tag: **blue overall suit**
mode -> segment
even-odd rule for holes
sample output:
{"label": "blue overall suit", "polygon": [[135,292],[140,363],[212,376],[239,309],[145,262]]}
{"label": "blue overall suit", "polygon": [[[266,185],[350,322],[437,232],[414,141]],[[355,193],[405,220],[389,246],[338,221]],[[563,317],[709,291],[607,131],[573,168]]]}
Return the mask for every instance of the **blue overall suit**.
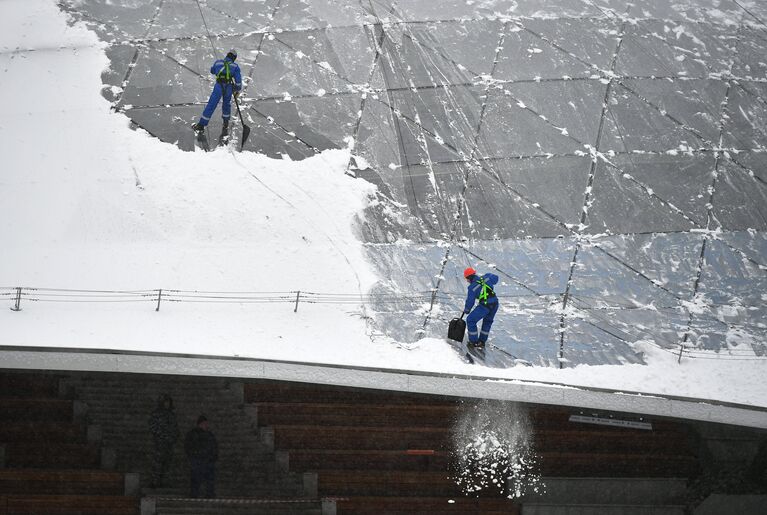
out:
{"label": "blue overall suit", "polygon": [[210,70],[211,74],[216,75],[216,83],[211,93],[210,97],[201,117],[198,125],[204,127],[208,124],[219,102],[223,95],[222,113],[225,124],[228,124],[231,112],[231,98],[234,91],[240,91],[242,86],[241,74],[239,66],[228,57],[227,58],[216,60]]}
{"label": "blue overall suit", "polygon": [[[474,275],[470,276],[471,282],[468,286],[467,298],[465,304],[464,313],[469,315],[466,320],[468,332],[469,343],[474,344],[481,342],[483,345],[487,340],[496,313],[499,307],[498,299],[494,292],[492,287],[498,282],[498,276],[491,273],[487,273],[481,276]],[[481,318],[482,324],[481,331],[478,331],[477,324]],[[475,309],[472,311],[475,301],[479,301]]]}

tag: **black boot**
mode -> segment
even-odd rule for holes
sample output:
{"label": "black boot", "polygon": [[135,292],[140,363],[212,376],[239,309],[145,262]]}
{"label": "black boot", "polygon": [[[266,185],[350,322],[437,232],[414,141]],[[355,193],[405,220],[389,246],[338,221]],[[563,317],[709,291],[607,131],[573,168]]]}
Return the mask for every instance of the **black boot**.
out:
{"label": "black boot", "polygon": [[229,120],[230,119],[227,118],[223,119],[222,131],[222,135],[227,135],[228,133]]}
{"label": "black boot", "polygon": [[200,123],[196,123],[192,125],[193,130],[199,134],[204,132],[205,126],[201,125]]}

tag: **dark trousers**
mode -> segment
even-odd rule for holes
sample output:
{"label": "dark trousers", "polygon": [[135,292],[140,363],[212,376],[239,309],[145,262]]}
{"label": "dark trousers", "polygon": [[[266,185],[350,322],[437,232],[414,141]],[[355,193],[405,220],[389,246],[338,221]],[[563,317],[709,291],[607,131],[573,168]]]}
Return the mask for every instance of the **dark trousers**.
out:
{"label": "dark trousers", "polygon": [[205,126],[208,124],[216,108],[218,103],[223,97],[222,108],[222,115],[225,120],[230,119],[231,107],[231,98],[233,94],[233,84],[224,84],[217,82],[214,87],[199,122],[200,125]]}
{"label": "dark trousers", "polygon": [[152,471],[151,478],[153,486],[160,486],[163,484],[166,475],[170,468],[173,456],[173,442],[164,440],[154,439],[154,450],[152,458]]}
{"label": "dark trousers", "polygon": [[201,485],[205,485],[205,498],[215,498],[215,463],[192,460],[191,463],[191,482],[190,495],[194,498],[200,497]]}
{"label": "dark trousers", "polygon": [[[468,332],[469,342],[474,343],[480,341],[486,342],[496,314],[500,305],[497,301],[489,304],[478,304],[466,319]],[[479,320],[482,320],[482,326],[480,331],[477,326]]]}

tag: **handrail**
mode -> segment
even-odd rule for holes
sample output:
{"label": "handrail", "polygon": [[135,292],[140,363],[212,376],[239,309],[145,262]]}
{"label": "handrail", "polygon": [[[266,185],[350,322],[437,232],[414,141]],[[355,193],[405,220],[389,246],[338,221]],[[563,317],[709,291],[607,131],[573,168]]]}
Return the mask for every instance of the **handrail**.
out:
{"label": "handrail", "polygon": [[[372,306],[424,303],[434,300],[452,309],[457,305],[461,307],[465,292],[449,292],[432,290],[416,291],[409,293],[329,293],[298,290],[277,292],[239,291],[215,291],[168,289],[102,290],[25,287],[0,287],[0,300],[7,297],[13,304],[9,309],[21,312],[23,303],[32,302],[63,303],[151,303],[157,312],[163,303],[250,304],[286,303],[293,306],[296,313],[300,304],[367,305]],[[498,299],[519,299],[512,306],[517,314],[538,314],[551,308],[552,302],[561,297],[562,293],[540,294],[516,294],[498,294]],[[695,359],[711,359],[753,361],[767,360],[767,356],[758,356],[748,349],[727,349],[727,354],[688,345],[681,345],[678,352],[685,357]],[[658,310],[684,310],[684,306],[649,307],[617,304],[611,305],[599,298],[598,306],[579,307],[578,311],[625,310],[647,309]],[[670,352],[669,348],[652,341],[644,340],[661,350]],[[568,316],[588,320],[574,312]],[[437,315],[437,319],[448,322],[444,317]],[[675,343],[663,340],[671,346]]]}

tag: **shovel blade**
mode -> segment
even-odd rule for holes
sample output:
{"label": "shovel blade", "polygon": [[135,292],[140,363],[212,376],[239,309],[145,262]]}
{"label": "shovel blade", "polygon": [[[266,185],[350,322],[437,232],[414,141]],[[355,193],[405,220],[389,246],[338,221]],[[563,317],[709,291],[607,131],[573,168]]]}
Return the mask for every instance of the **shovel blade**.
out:
{"label": "shovel blade", "polygon": [[244,145],[250,133],[250,127],[246,125],[243,124],[242,130],[241,147],[241,152],[244,147]]}

